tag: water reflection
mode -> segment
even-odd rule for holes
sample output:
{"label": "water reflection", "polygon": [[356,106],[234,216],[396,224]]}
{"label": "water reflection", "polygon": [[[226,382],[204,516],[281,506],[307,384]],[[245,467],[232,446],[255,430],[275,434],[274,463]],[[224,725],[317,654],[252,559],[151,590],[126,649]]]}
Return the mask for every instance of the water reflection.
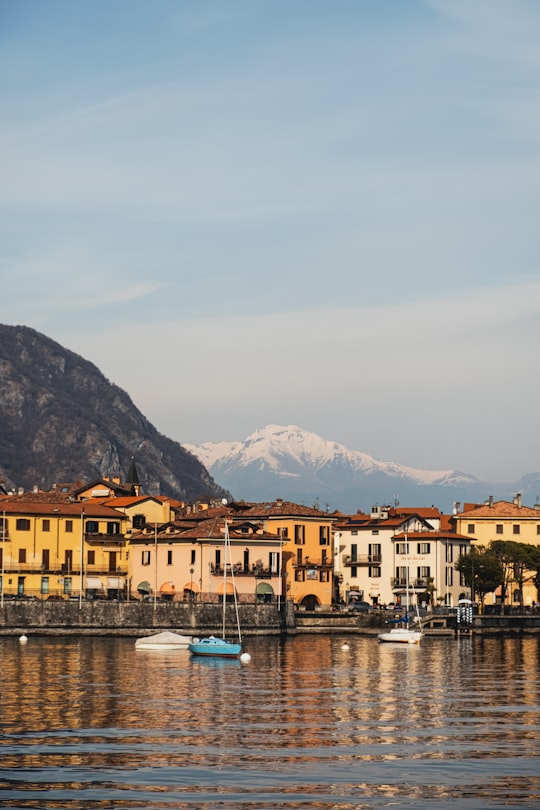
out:
{"label": "water reflection", "polygon": [[539,639],[535,638],[476,638],[426,640],[420,645],[381,645],[373,638],[349,638],[349,650],[342,650],[343,638],[300,636],[282,642],[276,638],[248,640],[252,663],[191,658],[189,651],[136,651],[133,639],[30,639],[26,646],[13,639],[0,640],[2,663],[2,736],[0,740],[0,802],[7,807],[174,807],[341,808],[417,806],[475,808],[540,805],[540,778],[537,774],[540,733]]}

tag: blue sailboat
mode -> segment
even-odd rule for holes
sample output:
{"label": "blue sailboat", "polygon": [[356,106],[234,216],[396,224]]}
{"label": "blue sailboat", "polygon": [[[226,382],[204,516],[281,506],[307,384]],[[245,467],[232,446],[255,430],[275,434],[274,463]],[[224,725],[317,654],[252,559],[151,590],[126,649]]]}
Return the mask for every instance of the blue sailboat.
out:
{"label": "blue sailboat", "polygon": [[[216,656],[228,658],[238,658],[242,652],[242,641],[233,568],[229,533],[227,520],[225,520],[224,541],[224,566],[222,630],[222,637],[211,636],[189,643],[189,649],[192,654],[198,656]],[[226,606],[227,584],[227,559],[230,564],[231,576],[236,618],[238,642],[234,642],[226,639]]]}

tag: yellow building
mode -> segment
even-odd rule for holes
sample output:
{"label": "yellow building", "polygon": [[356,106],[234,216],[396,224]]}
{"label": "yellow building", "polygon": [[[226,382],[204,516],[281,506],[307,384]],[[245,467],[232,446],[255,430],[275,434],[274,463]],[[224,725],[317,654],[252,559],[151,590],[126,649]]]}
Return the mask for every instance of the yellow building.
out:
{"label": "yellow building", "polygon": [[338,518],[317,509],[277,499],[275,502],[251,505],[244,510],[237,504],[238,516],[235,520],[259,521],[265,530],[281,537],[283,552],[283,564],[285,569],[287,598],[293,600],[294,604],[312,610],[318,607],[331,607],[335,596],[333,570],[334,566],[332,528]]}
{"label": "yellow building", "polygon": [[79,597],[90,598],[103,597],[116,598],[124,593],[128,559],[123,527],[127,517],[112,509],[99,504],[52,500],[49,493],[25,496],[10,496],[0,500],[0,539],[1,587],[4,598],[26,597],[59,598]]}
{"label": "yellow building", "polygon": [[[516,495],[512,502],[504,501],[495,501],[491,498],[481,505],[467,503],[462,511],[457,511],[453,518],[456,532],[468,537],[473,546],[482,546],[487,549],[493,541],[510,541],[535,545],[540,544],[540,507],[527,507],[523,505],[521,495]],[[507,584],[506,605],[521,605],[520,597],[522,596],[524,605],[530,605],[538,599],[537,589],[532,581],[535,572],[530,571],[523,574],[523,594],[520,593],[518,580],[511,581]],[[488,594],[485,600],[487,604],[494,604],[501,601],[500,588],[496,593]]]}

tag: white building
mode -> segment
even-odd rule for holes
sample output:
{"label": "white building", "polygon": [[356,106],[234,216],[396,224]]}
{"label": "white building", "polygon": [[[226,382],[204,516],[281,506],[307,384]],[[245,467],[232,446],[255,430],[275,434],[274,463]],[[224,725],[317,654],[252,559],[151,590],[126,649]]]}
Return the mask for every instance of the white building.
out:
{"label": "white building", "polygon": [[371,515],[358,514],[336,525],[334,533],[336,572],[340,586],[340,596],[347,603],[352,597],[378,605],[406,602],[408,584],[411,603],[420,605],[441,602],[447,605],[456,605],[459,598],[470,595],[454,566],[459,554],[468,552],[470,545],[468,538],[457,535],[449,527],[449,519],[434,508],[377,507],[372,508]]}

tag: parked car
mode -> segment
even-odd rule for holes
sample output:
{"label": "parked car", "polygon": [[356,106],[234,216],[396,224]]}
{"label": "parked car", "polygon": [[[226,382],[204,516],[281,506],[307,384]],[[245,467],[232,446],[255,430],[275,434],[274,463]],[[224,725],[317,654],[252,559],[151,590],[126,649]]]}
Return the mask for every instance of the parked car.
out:
{"label": "parked car", "polygon": [[349,611],[367,612],[373,607],[370,603],[363,601],[356,600],[349,603],[348,608]]}

